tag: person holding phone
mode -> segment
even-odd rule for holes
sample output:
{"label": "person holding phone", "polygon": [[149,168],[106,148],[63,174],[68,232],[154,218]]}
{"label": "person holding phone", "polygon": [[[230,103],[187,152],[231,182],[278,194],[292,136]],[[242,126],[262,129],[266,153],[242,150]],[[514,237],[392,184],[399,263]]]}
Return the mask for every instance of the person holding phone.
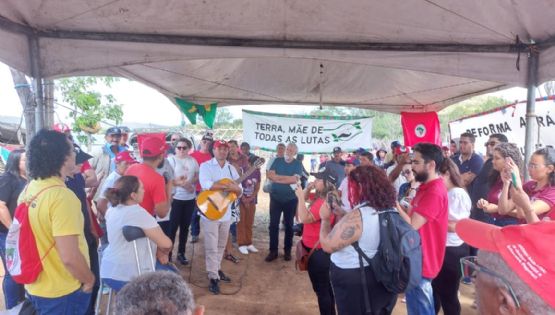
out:
{"label": "person holding phone", "polygon": [[508,193],[511,180],[503,180],[501,175],[506,167],[506,159],[511,158],[520,170],[523,164],[521,153],[517,145],[513,143],[500,143],[493,148],[492,165],[493,169],[489,177],[489,190],[486,199],[478,199],[477,206],[486,212],[491,214],[492,219],[492,223],[498,226],[502,226],[518,224],[518,219],[514,216],[508,215],[516,208],[508,200]]}
{"label": "person holding phone", "polygon": [[522,185],[519,167],[512,159],[506,158],[506,167],[501,176],[511,194],[509,200],[509,192],[502,195],[509,207],[517,208],[507,214],[521,218],[525,218],[527,223],[535,223],[541,221],[555,221],[555,149],[548,147],[535,151],[530,160],[527,166],[531,180]]}
{"label": "person holding phone", "polygon": [[[304,191],[299,182],[296,187],[295,193],[298,199],[297,212],[299,219],[304,225],[302,237],[300,241],[307,251],[310,252],[315,248],[308,260],[308,272],[312,285],[313,289],[317,296],[320,314],[336,314],[335,309],[335,301],[329,275],[330,261],[330,254],[323,251],[319,240],[321,224],[320,211],[322,207],[329,207],[330,203],[335,204],[333,196],[337,182],[337,176],[333,170],[325,167],[320,169],[320,172],[310,174],[316,177],[316,181],[309,183]],[[308,208],[305,201],[313,189],[315,190],[313,198],[309,200]],[[333,213],[329,219],[333,225],[335,218]],[[331,199],[328,203],[327,199]]]}

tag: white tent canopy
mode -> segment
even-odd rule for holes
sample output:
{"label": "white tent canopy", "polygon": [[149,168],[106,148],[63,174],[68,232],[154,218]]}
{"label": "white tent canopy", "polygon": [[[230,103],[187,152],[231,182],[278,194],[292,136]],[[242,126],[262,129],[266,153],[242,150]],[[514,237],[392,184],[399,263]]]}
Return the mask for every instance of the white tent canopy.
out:
{"label": "white tent canopy", "polygon": [[221,1],[161,0],[154,1],[114,0],[65,1],[61,0],[2,0],[0,4],[0,61],[35,77],[58,77],[76,75],[117,75],[137,80],[155,88],[171,98],[178,97],[199,103],[217,102],[221,105],[279,103],[341,105],[367,107],[388,112],[437,110],[471,96],[508,87],[527,85],[527,55],[531,42],[540,54],[536,84],[555,78],[555,48],[551,47],[555,33],[555,9],[553,0],[484,1],[480,0],[390,0],[386,1],[256,0]]}

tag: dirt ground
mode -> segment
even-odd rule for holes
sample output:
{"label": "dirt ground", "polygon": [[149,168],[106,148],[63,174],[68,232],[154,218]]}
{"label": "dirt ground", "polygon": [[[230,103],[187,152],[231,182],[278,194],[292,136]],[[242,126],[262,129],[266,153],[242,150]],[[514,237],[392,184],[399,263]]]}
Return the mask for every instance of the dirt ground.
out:
{"label": "dirt ground", "polygon": [[[211,294],[207,288],[208,282],[205,270],[203,240],[202,231],[200,242],[193,244],[187,243],[186,255],[191,262],[187,267],[180,266],[180,271],[185,280],[191,285],[197,304],[204,305],[206,309],[206,314],[286,314],[307,315],[318,314],[317,300],[306,272],[295,271],[294,261],[285,262],[280,251],[280,256],[276,261],[269,263],[264,261],[268,248],[269,241],[268,230],[269,219],[268,212],[268,194],[261,192],[255,220],[254,235],[254,244],[261,252],[254,254],[242,255],[234,248],[234,255],[240,258],[238,265],[224,259],[222,267],[223,271],[231,277],[232,282],[228,284],[222,282],[221,287],[222,294],[217,296]],[[460,299],[462,304],[462,315],[477,314],[471,306],[474,287],[465,285],[461,285]],[[399,296],[393,315],[406,315],[406,306]],[[283,232],[280,232],[280,249],[283,245]],[[4,310],[4,301],[2,297],[0,304],[0,309]],[[295,242],[300,238],[295,237]]]}
{"label": "dirt ground", "polygon": [[[208,282],[204,267],[204,256],[202,242],[202,232],[200,242],[193,245],[189,243],[187,249],[187,257],[193,261],[188,267],[180,267],[183,277],[191,284],[197,303],[206,306],[206,314],[318,314],[317,301],[307,273],[295,270],[293,261],[285,262],[282,257],[282,252],[276,261],[268,263],[263,260],[268,252],[269,237],[268,232],[269,219],[268,210],[269,201],[268,194],[261,192],[255,220],[254,235],[254,244],[261,252],[254,254],[242,255],[234,248],[234,255],[241,259],[238,265],[224,259],[222,270],[232,278],[231,284],[221,284],[222,295],[214,296],[207,290]],[[477,314],[471,306],[474,287],[462,284],[460,297],[463,315]],[[402,303],[400,297],[393,313],[395,315],[406,315],[406,304]],[[280,232],[280,249],[283,245],[283,232]],[[300,238],[295,237],[295,242]]]}

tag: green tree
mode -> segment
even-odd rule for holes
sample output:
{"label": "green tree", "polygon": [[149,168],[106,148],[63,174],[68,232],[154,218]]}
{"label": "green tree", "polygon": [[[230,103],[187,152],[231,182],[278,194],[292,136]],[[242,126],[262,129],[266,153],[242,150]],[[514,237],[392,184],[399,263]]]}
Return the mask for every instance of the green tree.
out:
{"label": "green tree", "polygon": [[[453,105],[449,106],[438,112],[441,127],[442,139],[445,139],[449,132],[448,125],[449,122],[468,116],[484,112],[500,107],[509,103],[508,101],[500,97],[490,96],[477,96]],[[451,137],[458,137],[458,135],[454,135]]]}
{"label": "green tree", "polygon": [[[386,112],[382,112],[366,109],[349,107],[335,106],[332,107],[328,106],[321,109],[314,109],[308,114],[319,116],[367,116],[372,117],[372,137],[375,139],[386,140],[402,138],[402,128],[400,127],[400,115]],[[392,126],[399,126],[398,128],[392,128]]]}
{"label": "green tree", "polygon": [[112,94],[103,94],[97,90],[102,85],[109,88],[117,79],[113,77],[74,77],[57,80],[55,84],[57,88],[61,93],[64,101],[74,108],[74,111],[70,112],[70,116],[74,121],[73,131],[77,134],[77,139],[82,143],[89,145],[91,140],[91,134],[95,133],[99,131],[101,122],[109,121],[117,125],[121,123],[123,118],[123,112],[121,106]]}

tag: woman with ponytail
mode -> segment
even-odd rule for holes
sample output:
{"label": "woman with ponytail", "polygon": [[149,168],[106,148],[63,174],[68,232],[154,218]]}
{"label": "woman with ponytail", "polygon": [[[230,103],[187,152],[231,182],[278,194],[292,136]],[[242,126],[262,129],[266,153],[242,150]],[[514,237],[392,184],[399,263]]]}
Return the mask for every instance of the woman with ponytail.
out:
{"label": "woman with ponytail", "polygon": [[455,232],[455,226],[459,220],[464,219],[469,217],[472,204],[470,197],[464,188],[462,179],[457,166],[451,159],[445,158],[439,169],[440,174],[448,191],[448,228],[445,254],[440,273],[431,281],[434,295],[435,312],[437,315],[442,308],[445,315],[458,315],[462,312],[458,297],[458,293],[461,276],[460,259],[469,255],[469,248]]}
{"label": "woman with ponytail", "polygon": [[[528,223],[534,223],[543,220],[551,220],[555,221],[555,150],[551,147],[547,147],[538,150],[532,155],[527,166],[531,180],[522,185],[521,183],[519,169],[515,162],[511,159],[507,159],[505,170],[502,175],[503,179],[511,189],[511,199],[507,200],[509,205],[521,210],[512,211],[510,214],[525,218]],[[515,180],[514,184],[511,182]]]}
{"label": "woman with ponytail", "polygon": [[147,250],[147,241],[155,244],[151,247],[155,250],[157,260],[156,269],[172,270],[168,265],[168,255],[172,247],[172,242],[162,231],[155,218],[139,205],[143,201],[144,191],[143,185],[136,176],[123,176],[116,181],[114,188],[110,188],[105,194],[112,206],[108,209],[105,217],[106,221],[109,244],[104,252],[100,269],[100,275],[104,283],[116,291],[120,290],[124,285],[138,275],[133,244],[125,239],[122,232],[123,226],[133,226],[141,228],[147,237],[138,240],[139,258],[142,268],[150,265],[150,255]]}

